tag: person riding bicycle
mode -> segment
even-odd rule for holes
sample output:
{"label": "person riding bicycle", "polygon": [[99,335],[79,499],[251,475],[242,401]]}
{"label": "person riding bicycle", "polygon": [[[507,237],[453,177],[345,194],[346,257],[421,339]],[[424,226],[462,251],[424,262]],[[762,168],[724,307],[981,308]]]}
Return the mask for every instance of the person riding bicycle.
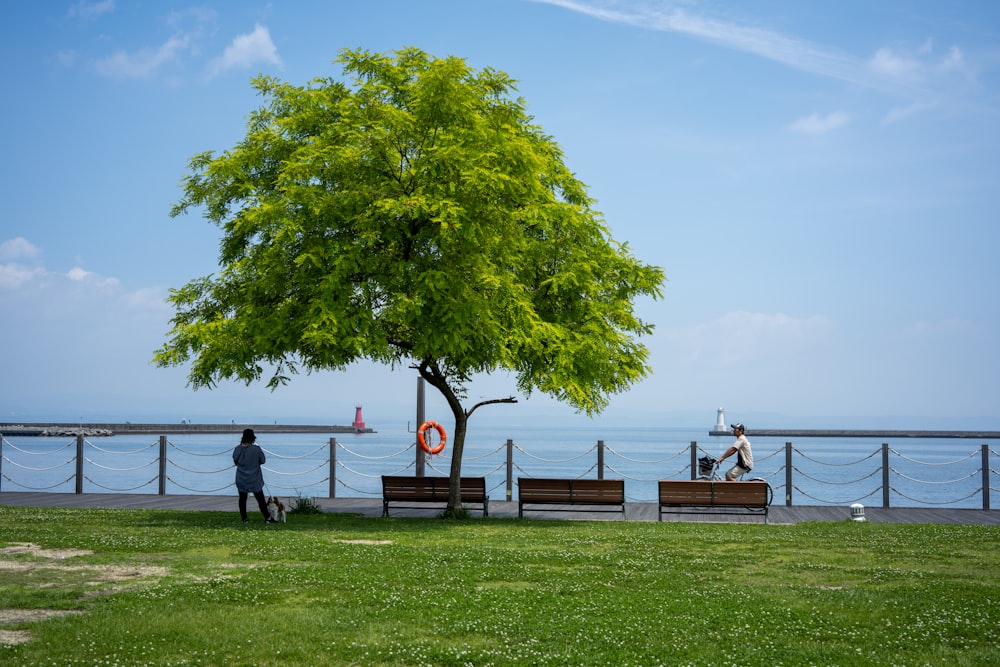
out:
{"label": "person riding bicycle", "polygon": [[745,426],[741,423],[731,424],[733,434],[737,439],[718,460],[719,465],[724,460],[734,454],[737,454],[737,462],[725,475],[726,481],[735,481],[743,475],[751,471],[753,467],[753,459],[750,442],[745,435]]}

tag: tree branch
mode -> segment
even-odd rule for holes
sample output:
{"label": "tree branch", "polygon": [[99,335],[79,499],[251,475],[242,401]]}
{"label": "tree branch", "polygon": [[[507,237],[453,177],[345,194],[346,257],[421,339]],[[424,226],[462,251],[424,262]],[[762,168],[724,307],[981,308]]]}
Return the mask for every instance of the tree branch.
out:
{"label": "tree branch", "polygon": [[467,417],[471,416],[477,409],[486,405],[503,403],[510,404],[515,404],[519,401],[513,395],[506,398],[488,400],[477,403],[465,412]]}

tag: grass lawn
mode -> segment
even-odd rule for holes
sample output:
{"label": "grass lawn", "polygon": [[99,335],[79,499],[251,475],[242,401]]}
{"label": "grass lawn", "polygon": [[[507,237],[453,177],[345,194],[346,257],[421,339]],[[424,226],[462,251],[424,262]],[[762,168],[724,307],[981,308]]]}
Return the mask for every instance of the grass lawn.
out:
{"label": "grass lawn", "polygon": [[375,518],[339,514],[291,515],[286,525],[264,526],[257,515],[245,529],[234,512],[0,508],[0,665],[477,665],[1000,665],[1000,528],[991,526],[882,524],[843,522],[788,526],[657,522]]}

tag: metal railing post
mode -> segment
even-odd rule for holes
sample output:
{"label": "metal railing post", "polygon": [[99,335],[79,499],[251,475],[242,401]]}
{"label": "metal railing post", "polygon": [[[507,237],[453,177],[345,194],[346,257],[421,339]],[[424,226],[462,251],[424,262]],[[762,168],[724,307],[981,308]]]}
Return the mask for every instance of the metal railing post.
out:
{"label": "metal railing post", "polygon": [[506,499],[508,502],[512,501],[513,469],[513,439],[507,439],[506,444],[506,448],[507,452],[506,457]]}
{"label": "metal railing post", "polygon": [[166,466],[167,458],[166,454],[167,448],[167,436],[162,434],[159,438],[159,456],[158,479],[158,495],[162,496],[166,494]]}
{"label": "metal railing post", "polygon": [[890,493],[889,470],[889,450],[888,443],[882,443],[882,477],[883,495],[883,508],[888,509],[890,506]]}
{"label": "metal railing post", "polygon": [[989,445],[983,444],[981,449],[982,465],[983,504],[983,510],[990,510],[990,477],[989,454]]}
{"label": "metal railing post", "polygon": [[335,437],[331,437],[329,440],[329,448],[330,452],[329,459],[330,463],[329,474],[329,498],[336,498],[336,458],[337,442]]}
{"label": "metal railing post", "polygon": [[597,477],[600,481],[604,479],[604,440],[597,440]]}
{"label": "metal railing post", "polygon": [[83,434],[79,433],[76,437],[76,470],[75,474],[76,478],[75,487],[75,494],[83,494],[83,466],[84,458],[83,451],[85,438]]}
{"label": "metal railing post", "polygon": [[792,497],[793,481],[793,476],[792,453],[793,448],[791,442],[785,442],[785,465],[786,473],[785,477],[786,499],[786,506],[791,507],[793,503]]}
{"label": "metal railing post", "polygon": [[697,479],[697,457],[697,450],[698,446],[696,441],[690,441],[690,453],[691,475],[691,479],[693,480]]}

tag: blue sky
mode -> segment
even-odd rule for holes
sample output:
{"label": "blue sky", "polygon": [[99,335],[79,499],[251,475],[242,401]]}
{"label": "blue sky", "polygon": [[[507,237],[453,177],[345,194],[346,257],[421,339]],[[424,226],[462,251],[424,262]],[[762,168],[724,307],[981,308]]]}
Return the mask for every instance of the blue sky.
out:
{"label": "blue sky", "polygon": [[[1000,185],[1000,5],[989,1],[757,2],[538,0],[323,2],[77,0],[3,5],[3,149],[0,233],[0,346],[3,356],[0,420],[350,421],[358,403],[371,423],[412,418],[416,373],[359,365],[346,373],[299,376],[277,392],[234,384],[196,392],[186,388],[185,369],[158,369],[149,362],[168,330],[167,290],[215,271],[219,231],[196,214],[169,219],[189,157],[204,150],[224,151],[244,136],[246,115],[260,103],[248,81],[260,72],[297,84],[341,73],[332,61],[345,46],[388,52],[408,45],[510,73],[537,122],[563,147],[569,167],[586,183],[616,237],[668,275],[664,299],[639,303],[639,310],[657,329],[648,339],[654,375],[615,399],[601,420],[640,420],[679,425],[714,424],[716,407],[759,428],[825,422],[832,426],[995,428],[1000,418],[1000,314],[997,307]],[[488,408],[495,419],[573,418],[572,411],[539,395],[514,405]],[[514,394],[511,377],[477,378],[470,400]],[[429,413],[442,420],[448,414],[429,392]]]}

